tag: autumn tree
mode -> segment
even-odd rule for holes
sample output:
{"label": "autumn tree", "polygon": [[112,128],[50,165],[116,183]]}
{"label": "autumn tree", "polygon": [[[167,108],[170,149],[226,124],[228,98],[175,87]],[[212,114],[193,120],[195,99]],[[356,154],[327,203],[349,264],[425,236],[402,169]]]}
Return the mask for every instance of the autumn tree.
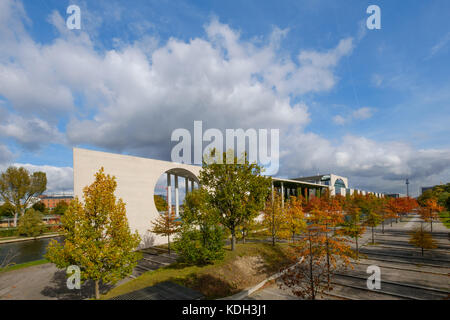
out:
{"label": "autumn tree", "polygon": [[31,175],[25,168],[21,167],[19,168],[11,166],[4,172],[0,176],[0,195],[4,202],[11,204],[14,208],[14,226],[17,227],[17,219],[25,213],[25,209],[30,205],[34,197],[41,195],[46,190],[47,180],[45,172],[33,172]]}
{"label": "autumn tree", "polygon": [[263,219],[262,223],[266,233],[270,235],[272,239],[273,246],[275,247],[276,239],[281,236],[280,233],[281,233],[285,223],[284,209],[282,205],[281,195],[277,192],[273,191],[272,195],[267,201],[265,207],[263,211]]}
{"label": "autumn tree", "polygon": [[427,232],[423,229],[422,222],[420,228],[416,228],[411,234],[410,238],[409,243],[417,247],[421,248],[422,257],[424,254],[424,249],[432,249],[437,248],[437,243],[432,237],[431,233]]}
{"label": "autumn tree", "polygon": [[173,211],[162,212],[154,221],[151,221],[152,226],[149,231],[159,235],[166,236],[168,243],[168,253],[171,253],[170,241],[170,237],[175,234],[179,231],[180,222],[177,219],[176,215]]}
{"label": "autumn tree", "polygon": [[304,200],[303,200],[302,196],[291,196],[285,204],[284,224],[282,220],[282,227],[284,227],[286,231],[286,235],[291,238],[294,244],[295,236],[305,230],[306,224],[304,215],[303,204]]}
{"label": "autumn tree", "polygon": [[442,212],[444,208],[440,206],[435,198],[430,198],[425,201],[425,206],[419,208],[419,214],[424,221],[426,222],[430,222],[430,230],[432,233],[433,220],[437,219],[438,217],[438,212]]}
{"label": "autumn tree", "polygon": [[309,228],[315,228],[315,230],[321,234],[319,240],[323,242],[322,245],[326,259],[327,277],[328,290],[331,290],[331,276],[338,267],[338,263],[341,263],[341,267],[346,268],[350,263],[351,249],[345,238],[334,232],[331,232],[333,228],[344,221],[342,213],[342,200],[325,194],[323,198],[315,198],[310,201],[306,207],[308,214],[307,219]]}
{"label": "autumn tree", "polygon": [[232,250],[235,250],[236,234],[238,227],[256,215],[263,209],[265,200],[270,188],[271,178],[262,176],[262,169],[257,163],[249,163],[248,158],[245,153],[238,159],[231,150],[221,155],[217,154],[215,150],[212,150],[209,158],[204,159],[202,169],[199,176],[199,182],[207,193],[206,200],[213,209],[218,211],[220,223],[230,231],[232,239],[231,244]]}
{"label": "autumn tree", "polygon": [[385,208],[385,212],[387,213],[386,218],[389,218],[391,227],[392,227],[392,219],[396,219],[396,222],[399,217],[399,215],[402,210],[400,206],[400,204],[396,198],[390,198],[387,202]]}
{"label": "autumn tree", "polygon": [[359,259],[359,247],[358,240],[365,231],[361,215],[361,209],[359,205],[364,200],[364,196],[360,195],[355,195],[348,198],[344,205],[344,210],[346,215],[346,219],[342,224],[342,228],[340,229],[340,233],[355,239],[356,249],[356,259]]}
{"label": "autumn tree", "polygon": [[379,225],[380,222],[382,222],[382,218],[379,214],[379,209],[380,203],[376,197],[372,195],[366,195],[364,201],[360,201],[359,204],[361,211],[361,213],[365,216],[364,220],[364,224],[371,228],[371,232],[372,244],[375,244],[374,235],[374,228]]}
{"label": "autumn tree", "polygon": [[142,255],[135,251],[140,242],[140,237],[137,232],[131,233],[126,215],[125,203],[120,199],[116,200],[114,193],[117,184],[115,176],[106,175],[102,167],[95,175],[95,180],[91,185],[84,188],[84,204],[76,198],[70,203],[67,211],[61,218],[65,239],[63,245],[52,239],[47,249],[46,258],[60,268],[66,268],[71,265],[76,265],[81,269],[81,281],[92,280],[95,284],[95,297],[100,299],[99,283],[114,283],[130,274]]}
{"label": "autumn tree", "polygon": [[305,236],[288,249],[288,255],[291,260],[295,264],[281,275],[279,285],[281,288],[286,287],[295,295],[302,298],[314,300],[321,293],[327,288],[326,282],[327,272],[326,257],[323,252],[321,237],[322,239],[321,231],[312,226],[308,226]]}

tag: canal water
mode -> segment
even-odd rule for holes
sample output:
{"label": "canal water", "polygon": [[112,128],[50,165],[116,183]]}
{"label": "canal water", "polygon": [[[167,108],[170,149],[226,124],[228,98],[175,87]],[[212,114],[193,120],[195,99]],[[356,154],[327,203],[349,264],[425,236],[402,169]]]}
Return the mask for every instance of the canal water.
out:
{"label": "canal water", "polygon": [[59,236],[59,237],[46,238],[42,239],[22,241],[2,244],[0,244],[0,262],[2,262],[8,253],[11,252],[16,255],[11,262],[17,264],[29,262],[37,260],[43,259],[49,242],[53,239],[57,240],[59,242],[63,242],[63,237]]}

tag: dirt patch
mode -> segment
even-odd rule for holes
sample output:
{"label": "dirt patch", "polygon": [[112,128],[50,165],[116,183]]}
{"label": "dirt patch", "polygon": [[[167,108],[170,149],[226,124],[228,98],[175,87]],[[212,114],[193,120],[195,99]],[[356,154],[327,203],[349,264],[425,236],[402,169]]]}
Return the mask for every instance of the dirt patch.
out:
{"label": "dirt patch", "polygon": [[241,257],[238,257],[231,262],[217,269],[213,272],[209,272],[202,275],[195,276],[189,280],[189,284],[195,289],[199,290],[208,298],[222,297],[234,294],[246,288],[256,284],[265,279],[269,275],[264,271],[266,268],[266,264],[264,260],[261,256],[245,256]]}

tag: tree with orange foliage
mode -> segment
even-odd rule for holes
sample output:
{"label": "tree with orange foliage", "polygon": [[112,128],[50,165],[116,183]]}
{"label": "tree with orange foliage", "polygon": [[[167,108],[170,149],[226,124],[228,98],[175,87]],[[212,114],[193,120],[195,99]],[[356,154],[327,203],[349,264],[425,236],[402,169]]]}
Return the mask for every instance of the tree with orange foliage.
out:
{"label": "tree with orange foliage", "polygon": [[438,218],[438,212],[440,212],[444,210],[445,209],[438,204],[436,199],[432,198],[426,200],[425,205],[424,207],[420,207],[419,209],[419,213],[422,219],[426,222],[430,222],[430,229],[432,233],[432,226],[433,220],[434,220]]}
{"label": "tree with orange foliage", "polygon": [[329,199],[313,198],[305,206],[306,218],[307,220],[306,233],[303,239],[295,243],[291,248],[290,255],[293,262],[298,262],[300,257],[304,258],[302,264],[297,264],[282,275],[282,282],[280,286],[284,286],[290,288],[295,295],[305,298],[314,299],[327,288],[332,291],[330,278],[335,271],[342,268],[346,268],[350,263],[351,249],[346,243],[346,239],[339,237],[335,234],[330,236],[331,227],[339,220],[335,215],[339,208],[337,202]]}
{"label": "tree with orange foliage", "polygon": [[180,224],[174,212],[169,210],[167,213],[161,213],[155,220],[151,222],[152,227],[149,231],[160,235],[167,236],[168,244],[168,253],[171,254],[170,241],[170,237],[178,232],[179,232]]}
{"label": "tree with orange foliage", "polygon": [[397,198],[392,198],[388,200],[386,204],[385,210],[387,214],[386,218],[390,218],[391,219],[390,222],[392,228],[392,219],[396,219],[396,222],[399,217],[399,215],[402,210],[398,201]]}
{"label": "tree with orange foliage", "polygon": [[400,198],[396,199],[396,200],[398,204],[400,220],[401,220],[401,218],[405,216],[409,213],[411,213],[414,209],[418,207],[418,204],[416,200],[407,196],[409,197]]}
{"label": "tree with orange foliage", "polygon": [[335,197],[330,197],[327,193],[320,201],[321,210],[316,211],[316,216],[312,215],[309,219],[314,219],[317,224],[322,228],[322,231],[325,236],[325,249],[327,265],[327,278],[328,290],[331,290],[331,283],[330,278],[332,271],[336,266],[338,258],[344,261],[344,265],[348,265],[350,263],[349,258],[351,255],[351,248],[347,245],[347,241],[345,238],[338,236],[335,231],[330,237],[331,228],[335,229],[337,225],[342,223],[344,220],[341,203],[345,201],[344,197],[337,198]]}

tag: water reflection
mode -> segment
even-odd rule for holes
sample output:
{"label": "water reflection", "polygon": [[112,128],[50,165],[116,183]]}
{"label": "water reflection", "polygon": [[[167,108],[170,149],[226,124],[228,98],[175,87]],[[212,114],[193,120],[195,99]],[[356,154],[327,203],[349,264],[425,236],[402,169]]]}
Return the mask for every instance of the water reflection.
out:
{"label": "water reflection", "polygon": [[63,237],[59,237],[48,238],[33,240],[29,240],[25,241],[2,244],[0,244],[0,260],[1,262],[6,256],[11,249],[13,253],[18,255],[11,262],[17,264],[43,259],[49,242],[53,239],[57,240],[59,242],[63,242]]}

